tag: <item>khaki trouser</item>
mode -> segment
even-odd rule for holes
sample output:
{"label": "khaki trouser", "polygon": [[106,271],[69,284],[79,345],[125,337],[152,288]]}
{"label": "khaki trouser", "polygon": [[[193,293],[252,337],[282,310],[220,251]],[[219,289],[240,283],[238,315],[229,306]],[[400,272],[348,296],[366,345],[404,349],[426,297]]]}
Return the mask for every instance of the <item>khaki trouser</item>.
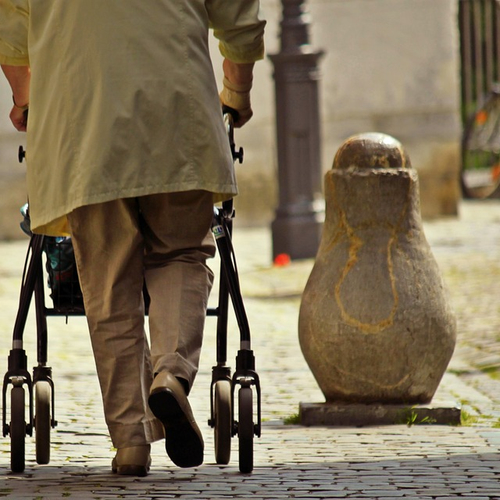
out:
{"label": "khaki trouser", "polygon": [[[198,368],[208,297],[214,276],[206,264],[206,259],[214,255],[215,247],[210,228],[213,213],[212,194],[204,191],[152,195],[138,198],[123,199],[78,208],[68,216],[102,395],[105,415],[113,445],[118,448],[145,444],[165,437],[163,428],[149,410],[147,401],[154,373],[166,370],[192,384]],[[144,304],[142,294],[144,279],[151,298],[149,312],[150,350],[144,328]]]}

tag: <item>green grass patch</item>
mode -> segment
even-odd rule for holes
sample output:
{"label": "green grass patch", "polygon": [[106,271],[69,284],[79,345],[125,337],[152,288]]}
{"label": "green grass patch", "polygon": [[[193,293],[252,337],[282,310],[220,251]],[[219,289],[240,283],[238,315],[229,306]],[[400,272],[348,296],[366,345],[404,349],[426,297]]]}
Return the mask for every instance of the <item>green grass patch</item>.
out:
{"label": "green grass patch", "polygon": [[496,380],[500,380],[500,367],[496,366],[492,366],[490,367],[486,367],[481,369],[482,372],[486,374],[491,378]]}
{"label": "green grass patch", "polygon": [[425,425],[433,424],[437,421],[431,417],[426,416],[422,418],[419,417],[418,412],[414,409],[417,407],[411,407],[401,411],[397,417],[396,422],[398,424],[403,424],[409,427],[416,425]]}
{"label": "green grass patch", "polygon": [[300,424],[300,417],[298,413],[296,413],[294,414],[284,418],[284,420],[283,420],[285,425],[296,425]]}
{"label": "green grass patch", "polygon": [[461,424],[459,425],[466,426],[471,426],[479,421],[479,417],[471,414],[463,409],[462,408],[461,415]]}

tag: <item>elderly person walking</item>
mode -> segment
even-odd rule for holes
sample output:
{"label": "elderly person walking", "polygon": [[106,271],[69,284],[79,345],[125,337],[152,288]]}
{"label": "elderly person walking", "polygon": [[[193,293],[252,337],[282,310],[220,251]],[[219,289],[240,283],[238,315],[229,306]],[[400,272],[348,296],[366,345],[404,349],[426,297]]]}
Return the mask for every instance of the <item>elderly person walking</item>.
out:
{"label": "elderly person walking", "polygon": [[[264,21],[260,18],[258,0],[0,0],[0,63],[12,89],[14,103],[10,117],[16,129],[27,132],[27,179],[32,231],[48,235],[71,235],[73,243],[109,432],[117,451],[111,469],[118,474],[145,476],[150,468],[150,442],[165,438],[168,456],[179,467],[195,467],[203,462],[203,440],[187,398],[197,372],[207,303],[213,276],[205,261],[216,252],[210,229],[214,202],[234,196],[237,191],[231,156],[221,114],[221,101],[240,113],[235,125],[241,126],[252,117],[250,94],[254,62],[262,58]],[[224,87],[219,98],[208,48],[209,28],[213,28],[223,57]],[[149,318],[151,347],[146,337],[142,289],[145,280],[151,299]]]}

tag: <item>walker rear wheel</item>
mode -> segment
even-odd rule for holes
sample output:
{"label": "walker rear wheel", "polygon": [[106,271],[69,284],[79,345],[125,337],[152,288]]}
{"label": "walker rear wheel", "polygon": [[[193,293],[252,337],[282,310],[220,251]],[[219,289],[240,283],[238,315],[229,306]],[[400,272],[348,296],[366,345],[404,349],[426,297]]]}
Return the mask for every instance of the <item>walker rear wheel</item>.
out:
{"label": "walker rear wheel", "polygon": [[48,464],[50,461],[50,443],[51,417],[50,413],[51,409],[51,388],[49,383],[45,381],[36,382],[35,389],[35,432],[36,454],[36,460],[38,464]]}
{"label": "walker rear wheel", "polygon": [[25,389],[21,386],[13,386],[11,393],[11,420],[9,430],[10,428],[11,452],[11,468],[12,472],[19,473],[24,471],[25,467],[25,439],[26,433],[25,410]]}
{"label": "walker rear wheel", "polygon": [[214,418],[215,422],[214,429],[214,434],[215,456],[217,464],[228,464],[230,460],[231,448],[232,415],[231,406],[231,385],[230,381],[224,380],[220,380],[216,382],[214,390]]}
{"label": "walker rear wheel", "polygon": [[241,473],[250,473],[253,469],[253,439],[254,435],[252,389],[249,387],[242,387],[239,391],[238,402],[239,406],[238,423],[239,451],[239,468]]}

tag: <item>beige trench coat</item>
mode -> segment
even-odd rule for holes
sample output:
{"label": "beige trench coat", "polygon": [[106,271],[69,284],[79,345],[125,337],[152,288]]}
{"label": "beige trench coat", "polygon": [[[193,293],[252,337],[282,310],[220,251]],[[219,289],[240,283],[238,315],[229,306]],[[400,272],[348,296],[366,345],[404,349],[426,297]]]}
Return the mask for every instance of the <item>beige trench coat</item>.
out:
{"label": "beige trench coat", "polygon": [[252,62],[263,57],[263,31],[265,22],[259,18],[259,0],[0,0],[0,64],[29,65],[32,71],[27,144],[27,180],[32,228],[37,232],[54,235],[67,233],[66,215],[79,206],[156,193],[203,189],[214,193],[214,201],[233,196],[237,189],[208,48],[208,28],[213,27],[223,55],[236,62]]}

